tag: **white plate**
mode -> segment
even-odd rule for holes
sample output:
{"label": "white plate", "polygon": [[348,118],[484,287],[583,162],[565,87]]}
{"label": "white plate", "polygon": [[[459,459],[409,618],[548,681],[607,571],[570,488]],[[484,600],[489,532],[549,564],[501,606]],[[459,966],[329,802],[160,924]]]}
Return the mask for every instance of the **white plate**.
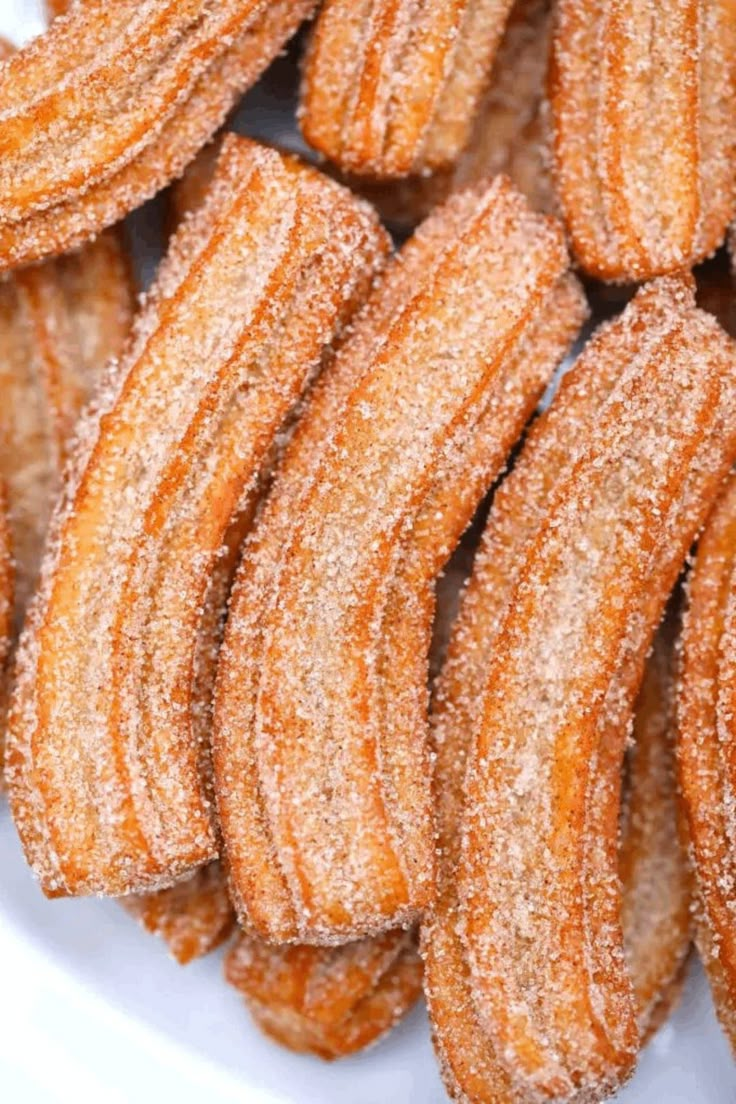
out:
{"label": "white plate", "polygon": [[[142,932],[113,902],[87,900],[47,902],[41,895],[26,868],[6,809],[0,810],[0,1082],[3,1100],[50,1104],[101,1099],[110,1104],[159,1101],[268,1104],[441,1104],[447,1100],[436,1072],[424,1011],[417,1008],[391,1036],[367,1054],[329,1066],[315,1059],[294,1056],[266,1041],[251,1023],[237,994],[222,982],[220,954],[183,969],[168,959],[160,942]],[[682,1004],[643,1054],[636,1076],[617,1098],[618,1104],[720,1104],[736,1101],[736,1069],[715,1021],[706,984],[699,968],[693,970]],[[288,96],[273,73],[239,114],[239,125],[250,132],[298,147]],[[0,33],[20,42],[44,26],[39,0],[0,0]],[[142,269],[149,269],[161,240],[154,210],[132,220],[135,243]]]}

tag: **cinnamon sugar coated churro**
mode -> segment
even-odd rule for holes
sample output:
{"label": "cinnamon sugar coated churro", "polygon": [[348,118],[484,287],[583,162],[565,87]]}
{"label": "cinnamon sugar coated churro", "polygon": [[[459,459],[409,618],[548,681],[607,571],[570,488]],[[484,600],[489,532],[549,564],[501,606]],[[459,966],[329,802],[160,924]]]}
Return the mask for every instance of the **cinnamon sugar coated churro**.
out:
{"label": "cinnamon sugar coated churro", "polygon": [[708,505],[734,458],[734,349],[713,322],[694,310],[689,290],[665,283],[643,290],[624,318],[636,327],[638,310],[650,314],[644,339],[601,412],[590,443],[559,483],[550,508],[550,522],[532,543],[523,562],[512,605],[503,622],[482,701],[467,778],[464,842],[458,882],[475,1006],[482,1022],[492,1022],[504,1072],[515,1082],[553,1098],[578,1089],[602,1096],[628,1075],[637,1049],[635,1006],[611,910],[610,842],[617,838],[620,757],[612,754],[613,723],[621,731],[653,628]]}
{"label": "cinnamon sugar coated churro", "polygon": [[[222,864],[215,860],[170,887],[123,899],[124,906],[150,933],[160,936],[175,959],[182,965],[212,952],[229,937],[236,921]],[[217,663],[226,613],[228,596],[239,557],[241,543],[252,521],[256,494],[237,515],[230,525],[209,579],[196,638],[192,677],[191,721],[193,738],[202,751],[202,778],[210,780],[209,752],[212,718],[212,697]],[[205,202],[222,147],[224,135],[201,151],[184,176],[172,189],[170,202],[173,228]]]}
{"label": "cinnamon sugar coated churro", "polygon": [[234,927],[235,919],[225,880],[218,863],[212,863],[181,882],[152,894],[125,897],[123,903],[132,916],[139,920],[146,930],[163,938],[173,956],[182,965],[211,952],[227,939]]}
{"label": "cinnamon sugar coated churro", "polygon": [[[257,477],[278,429],[332,340],[367,290],[386,243],[371,214],[340,188],[294,161],[233,136],[227,140],[207,202],[178,232],[135,328],[124,362],[98,398],[98,414],[87,421],[76,467],[56,518],[35,615],[22,647],[8,755],[8,778],[15,817],[26,851],[47,893],[137,893],[172,881],[217,855],[201,748],[192,737],[191,678],[201,604],[229,522],[257,490]],[[94,657],[74,643],[95,636]],[[145,465],[131,462],[145,448]]]}
{"label": "cinnamon sugar coated churro", "polygon": [[736,931],[734,921],[732,817],[734,768],[733,752],[734,620],[733,572],[736,561],[736,478],[732,475],[709,519],[699,544],[688,588],[688,597],[681,642],[680,689],[678,704],[678,769],[684,816],[696,886],[697,908],[696,912],[697,942],[712,988],[719,1019],[731,1043],[736,1050]]}
{"label": "cinnamon sugar coated churro", "polygon": [[644,1039],[659,1026],[679,996],[692,940],[692,905],[691,882],[685,847],[678,833],[675,767],[675,628],[673,616],[660,627],[648,661],[634,713],[632,740],[625,765],[621,846],[619,864],[622,886],[622,923],[626,961],[632,980],[640,1033]]}
{"label": "cinnamon sugar coated churro", "polygon": [[0,269],[68,250],[123,216],[177,177],[219,126],[237,98],[256,79],[315,6],[313,0],[230,0],[213,5],[203,0],[123,0],[111,5],[99,0],[79,2],[0,68]]}
{"label": "cinnamon sugar coated churro", "polygon": [[550,81],[556,186],[576,256],[583,268],[599,278],[617,281],[641,280],[687,267],[711,254],[722,242],[736,206],[736,13],[730,0],[674,0],[601,4],[598,0],[558,0]]}
{"label": "cinnamon sugar coated churro", "polygon": [[28,600],[34,588],[48,521],[67,455],[70,437],[80,410],[91,395],[108,360],[120,354],[132,323],[133,293],[128,263],[119,234],[110,231],[77,253],[20,272],[0,283],[0,329],[2,333],[0,375],[3,403],[0,412],[0,473],[7,486],[18,581],[16,622],[20,622]]}
{"label": "cinnamon sugar coated churro", "polygon": [[[241,1016],[249,1085],[338,1097],[375,1059],[354,1059],[330,1074],[298,1055],[334,1062],[370,1047],[399,1026],[367,1078],[407,1059],[388,1095],[436,1097],[418,1066],[416,1003],[424,993],[440,1077],[456,1104],[596,1104],[617,1095],[678,1001],[699,953],[724,1033],[736,1054],[736,267],[736,33],[736,0],[44,0],[47,29],[18,49],[0,38],[0,777],[27,862],[46,897],[112,896],[188,973],[211,1028],[221,1007]],[[289,1050],[268,1072],[249,1068],[270,1041]],[[219,1003],[200,990],[223,965]],[[657,1073],[669,1048],[655,1043]]]}
{"label": "cinnamon sugar coated churro", "polygon": [[557,224],[535,215],[501,178],[482,193],[457,197],[430,219],[397,258],[366,308],[301,420],[245,553],[235,586],[218,673],[214,742],[217,799],[235,902],[247,923],[271,940],[346,941],[412,918],[427,903],[433,887],[433,850],[426,739],[426,669],[434,578],[471,516],[478,498],[497,472],[584,314],[580,294],[565,273],[567,259]]}
{"label": "cinnamon sugar coated churro", "polygon": [[[438,1051],[450,1088],[474,1100],[564,1098],[578,1084],[598,1100],[630,1069],[638,1043],[635,1000],[624,959],[616,892],[618,800],[623,742],[650,635],[698,524],[732,457],[736,439],[722,436],[736,403],[733,348],[712,320],[694,309],[691,289],[678,280],[645,288],[620,319],[603,327],[567,378],[548,413],[537,423],[510,478],[499,489],[438,685],[434,714],[441,855],[438,898],[422,931],[429,1000]],[[656,454],[640,433],[635,410],[660,403],[652,357],[660,363],[659,391],[672,394],[678,371],[682,387],[667,416],[692,435],[687,447],[678,436],[655,452],[663,462],[670,455],[680,482],[662,487],[676,505],[649,518],[651,477],[633,478],[633,464]],[[638,582],[638,609],[627,636],[603,621],[603,605],[590,617],[584,590],[607,565],[622,585],[625,567],[645,572],[661,549],[661,584]],[[597,450],[617,443],[632,479],[617,478],[613,451],[600,461]],[[606,577],[612,617],[635,609],[630,599],[618,606],[618,593]],[[625,508],[638,508],[646,513],[639,529],[615,520]],[[590,671],[606,655],[609,684],[596,672],[595,691],[583,692]],[[576,616],[586,625],[585,658],[574,658]],[[544,571],[547,598],[539,609],[536,571]],[[594,545],[595,538],[619,543],[620,555]],[[585,1020],[589,1000],[608,1019]],[[592,642],[595,625],[606,632],[606,648]],[[598,509],[614,509],[607,522],[594,519]],[[565,604],[564,579],[578,579]],[[464,761],[470,752],[466,797],[463,792]],[[582,680],[579,686],[561,688],[556,679]],[[588,825],[576,810],[575,799],[587,807]],[[586,878],[575,865],[586,851]],[[556,749],[545,746],[560,724]],[[517,618],[531,620],[516,637]],[[645,455],[631,450],[631,432]],[[559,663],[552,658],[561,647],[567,658]],[[586,537],[575,536],[575,525],[585,526]],[[585,930],[591,943],[574,944]],[[465,852],[459,855],[463,819]],[[571,711],[578,701],[583,720]],[[535,657],[544,667],[534,676]]]}
{"label": "cinnamon sugar coated churro", "polygon": [[419,5],[410,0],[391,2],[384,0],[325,0],[313,31],[305,62],[300,121],[306,140],[347,172],[377,177],[398,177],[451,164],[467,142],[476,109],[490,78],[491,64],[513,0],[433,0]]}
{"label": "cinnamon sugar coated churro", "polygon": [[477,108],[467,142],[451,166],[428,173],[424,172],[396,180],[375,182],[360,176],[347,177],[351,184],[375,205],[385,219],[398,226],[412,226],[453,193],[491,178],[499,172],[506,173],[536,210],[552,212],[557,207],[549,171],[549,142],[547,112],[544,96],[553,9],[548,0],[514,0],[492,67],[490,83]]}
{"label": "cinnamon sugar coated churro", "polygon": [[227,955],[225,966],[226,979],[241,992],[256,1023],[268,1035],[293,1051],[311,1053],[328,1060],[348,1055],[377,1041],[412,1007],[421,993],[421,965],[414,933],[396,930],[339,947],[291,946],[272,946],[242,934]]}

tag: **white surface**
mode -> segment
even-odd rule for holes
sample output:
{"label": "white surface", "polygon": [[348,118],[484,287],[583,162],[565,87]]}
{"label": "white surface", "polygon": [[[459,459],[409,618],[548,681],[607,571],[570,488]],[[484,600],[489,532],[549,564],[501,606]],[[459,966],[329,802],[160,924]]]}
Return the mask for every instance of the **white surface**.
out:
{"label": "white surface", "polygon": [[[159,941],[141,931],[113,901],[43,901],[23,861],[6,809],[0,815],[0,869],[3,875],[0,908],[0,1081],[3,1101],[41,1104],[94,1099],[97,1094],[107,1102],[201,1101],[203,1092],[210,1104],[228,1104],[235,1100],[258,1104],[442,1104],[446,1099],[436,1074],[423,1011],[418,1009],[372,1052],[328,1066],[318,1060],[291,1055],[266,1041],[250,1022],[236,993],[223,983],[219,953],[183,969],[167,958]],[[714,1021],[707,988],[699,971],[695,971],[680,1007],[645,1052],[634,1080],[618,1097],[619,1104],[723,1104],[736,1100],[736,1073],[724,1041]]]}
{"label": "white surface", "polygon": [[[250,1022],[236,993],[222,982],[220,954],[183,969],[168,959],[159,941],[143,933],[112,901],[44,901],[24,864],[6,808],[0,812],[0,1096],[4,1104],[51,1104],[97,1100],[110,1104],[165,1102],[223,1104],[442,1104],[446,1099],[435,1070],[424,1011],[418,1009],[386,1040],[370,1053],[329,1066],[313,1059],[294,1056],[267,1042]],[[674,1016],[643,1054],[637,1075],[617,1098],[618,1104],[732,1104],[736,1099],[736,1070],[715,1021],[706,984],[697,968]],[[246,129],[296,144],[285,98],[273,84],[252,97],[239,118]],[[0,32],[19,42],[42,28],[41,6],[34,0],[0,0]],[[134,219],[137,248],[150,259],[161,238],[149,215]]]}

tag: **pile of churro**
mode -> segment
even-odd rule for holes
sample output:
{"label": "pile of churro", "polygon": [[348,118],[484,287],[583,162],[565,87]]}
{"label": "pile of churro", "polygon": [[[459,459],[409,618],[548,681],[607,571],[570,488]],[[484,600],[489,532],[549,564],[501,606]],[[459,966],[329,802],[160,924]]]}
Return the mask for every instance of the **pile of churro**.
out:
{"label": "pile of churro", "polygon": [[[184,964],[226,943],[225,972],[260,1028],[281,1045],[330,1060],[362,1050],[386,1034],[425,993],[439,1067],[450,1097],[465,1104],[593,1103],[614,1095],[678,1000],[695,946],[705,966],[722,1028],[736,1049],[736,346],[725,325],[736,294],[723,270],[710,297],[691,270],[723,246],[736,212],[736,9],[731,0],[116,0],[54,0],[46,31],[20,50],[3,44],[0,71],[0,705],[4,783],[26,858],[46,896],[114,896]],[[298,120],[313,162],[224,129],[229,112],[296,34],[301,80]],[[166,187],[171,236],[151,287],[138,296],[123,218]],[[588,299],[622,284],[612,316],[590,333]]]}

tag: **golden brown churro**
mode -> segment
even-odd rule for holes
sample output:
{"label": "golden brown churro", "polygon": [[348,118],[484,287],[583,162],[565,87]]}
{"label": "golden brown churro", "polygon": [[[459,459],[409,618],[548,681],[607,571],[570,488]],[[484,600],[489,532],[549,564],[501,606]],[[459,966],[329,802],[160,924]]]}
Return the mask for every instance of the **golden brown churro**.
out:
{"label": "golden brown churro", "polygon": [[176,178],[217,129],[240,94],[251,85],[314,8],[314,0],[223,0],[215,6],[203,0],[118,0],[113,6],[102,0],[87,0],[74,6],[0,69],[0,269],[68,250],[114,222]]}
{"label": "golden brown churro", "polygon": [[550,0],[515,0],[492,69],[490,84],[477,110],[467,144],[450,167],[397,180],[376,182],[357,176],[348,178],[358,191],[372,201],[386,220],[400,226],[412,226],[453,193],[491,178],[499,172],[504,172],[527,198],[536,210],[552,212],[557,208],[549,170],[549,144],[546,106],[544,95],[552,17]]}
{"label": "golden brown churro", "polygon": [[[192,678],[202,606],[229,525],[258,490],[258,475],[286,415],[320,365],[331,342],[366,293],[388,245],[371,212],[341,188],[295,160],[231,135],[226,141],[207,201],[178,231],[138,320],[122,366],[99,397],[97,417],[87,420],[75,469],[56,517],[35,615],[22,645],[8,759],[12,808],[28,856],[48,894],[123,894],[163,887],[215,857],[217,848],[192,709]],[[91,655],[83,641],[96,640]]]}
{"label": "golden brown churro", "polygon": [[153,893],[139,896],[133,895],[123,899],[124,907],[151,933],[162,937],[175,959],[183,965],[216,949],[232,932],[235,922],[235,915],[228,895],[226,880],[219,865],[215,862],[173,886]]}
{"label": "golden brown churro", "polygon": [[345,1056],[377,1042],[413,1005],[420,995],[422,970],[414,933],[399,929],[338,947],[294,946],[272,946],[242,934],[226,958],[225,969],[227,980],[243,993],[247,1007],[261,1030],[292,1051],[312,1053],[327,1060]]}
{"label": "golden brown churro", "polygon": [[633,985],[640,1032],[643,1039],[657,1029],[679,995],[692,940],[691,903],[691,881],[685,849],[678,833],[675,769],[675,629],[674,616],[663,623],[656,637],[635,707],[632,740],[625,766],[621,843],[619,862],[622,887],[622,923],[626,961]]}
{"label": "golden brown churro", "polygon": [[[436,694],[435,727],[441,848],[440,893],[423,932],[429,998],[438,1053],[451,1089],[473,1100],[552,1098],[581,1091],[598,1100],[630,1070],[639,1042],[633,987],[624,964],[618,885],[618,817],[622,754],[650,637],[689,545],[733,455],[734,350],[714,321],[694,308],[692,288],[681,280],[664,280],[644,289],[616,322],[603,326],[532,433],[513,472],[498,491]],[[465,855],[460,859],[464,764],[474,730],[465,829]],[[657,430],[664,424],[676,429],[666,446]],[[574,651],[584,627],[588,636],[583,656]],[[671,507],[656,512],[655,492]],[[558,736],[553,758],[545,757],[553,736]],[[464,907],[460,926],[458,883]]]}
{"label": "golden brown churro", "polygon": [[[227,937],[235,926],[235,913],[230,900],[226,876],[220,862],[214,861],[171,887],[122,899],[125,906],[150,933],[161,936],[174,958],[183,965],[216,949]],[[227,610],[227,602],[243,540],[252,522],[255,495],[230,525],[208,583],[197,638],[194,660],[191,711],[193,737],[202,750],[202,774],[208,784],[210,776],[209,751],[212,720],[212,700],[217,662]],[[222,146],[224,134],[203,149],[171,191],[171,211],[175,227],[205,202]]]}
{"label": "golden brown churro", "polygon": [[[580,293],[565,274],[566,256],[557,224],[534,214],[501,177],[482,193],[456,197],[425,224],[400,255],[368,305],[302,420],[245,553],[234,592],[218,674],[214,736],[217,795],[235,901],[247,924],[271,940],[345,941],[411,918],[424,906],[432,889],[433,853],[426,745],[426,666],[434,578],[472,514],[478,498],[492,481],[583,316]],[[415,647],[407,669],[399,622],[404,615],[412,619]],[[395,713],[408,709],[412,724],[394,723]],[[390,685],[395,670],[402,686]]]}
{"label": "golden brown churro", "polygon": [[467,143],[476,109],[489,82],[493,59],[513,0],[430,0],[422,5],[410,0],[328,0],[323,5],[312,34],[305,63],[300,114],[301,127],[307,141],[346,172],[382,178],[399,177],[452,164]]}
{"label": "golden brown churro", "polygon": [[575,254],[582,267],[598,278],[616,281],[640,280],[686,268],[713,252],[722,242],[736,204],[736,11],[730,0],[619,0],[605,5],[598,0],[560,0],[557,8],[550,77],[556,186]]}
{"label": "golden brown churro", "polygon": [[719,1019],[732,1047],[736,1049],[736,937],[733,919],[735,910],[733,798],[734,786],[734,671],[735,641],[734,566],[736,562],[736,478],[732,475],[709,519],[701,539],[688,584],[688,600],[681,640],[680,692],[678,702],[678,770],[683,809],[696,885],[696,941],[710,980]]}

